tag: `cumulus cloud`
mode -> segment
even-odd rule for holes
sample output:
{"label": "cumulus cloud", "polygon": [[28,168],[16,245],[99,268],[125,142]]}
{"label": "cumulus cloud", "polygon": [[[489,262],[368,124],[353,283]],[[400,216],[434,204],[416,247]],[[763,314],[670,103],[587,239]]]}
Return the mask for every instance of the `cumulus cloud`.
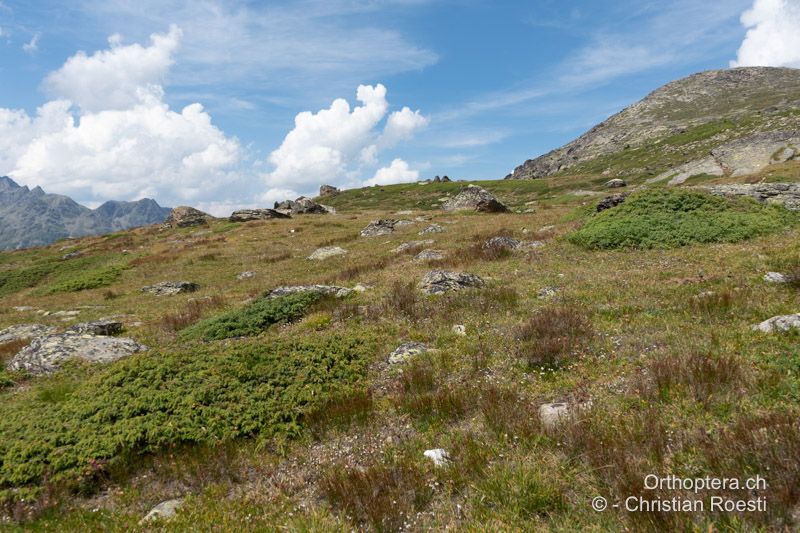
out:
{"label": "cumulus cloud", "polygon": [[44,82],[44,89],[53,96],[70,100],[86,112],[93,112],[112,109],[126,109],[137,104],[161,99],[163,95],[162,82],[173,62],[173,54],[178,47],[183,32],[173,24],[167,34],[152,34],[150,47],[143,47],[139,43],[123,46],[121,36],[114,34],[109,39],[110,49],[98,51],[90,56],[81,51],[69,58],[62,67],[48,75]]}
{"label": "cumulus cloud", "polygon": [[741,17],[741,22],[748,30],[737,54],[737,59],[730,62],[731,67],[748,66],[780,66],[800,68],[800,3],[796,0],[755,0],[752,8],[744,12]]}
{"label": "cumulus cloud", "polygon": [[390,166],[381,168],[375,173],[374,177],[363,182],[363,186],[384,185],[413,182],[418,180],[419,176],[419,172],[415,170],[410,169],[408,163],[398,158],[393,160]]}
{"label": "cumulus cloud", "polygon": [[[389,106],[384,85],[372,86],[362,85],[357,88],[356,98],[362,105],[352,108],[345,99],[335,99],[329,108],[313,113],[309,111],[299,113],[295,119],[295,126],[286,136],[279,148],[271,153],[267,161],[276,167],[264,176],[270,188],[290,187],[306,191],[324,182],[340,185],[357,184],[357,179],[366,167],[377,165],[379,151],[393,146],[412,137],[414,132],[427,124],[427,118],[407,107],[392,113],[386,118]],[[382,132],[379,127],[386,117]],[[395,165],[393,172],[397,175],[398,169]],[[410,172],[406,165],[406,176]]]}
{"label": "cumulus cloud", "polygon": [[123,46],[119,37],[112,36],[110,49],[97,52],[90,56],[79,52],[46,79],[46,86],[55,98],[38,108],[32,117],[24,111],[0,108],[0,175],[7,174],[24,185],[40,185],[48,191],[69,195],[82,202],[92,204],[109,199],[132,199],[154,197],[163,204],[202,203],[212,199],[219,205],[224,205],[226,192],[246,190],[247,184],[239,172],[243,149],[237,139],[229,137],[212,123],[211,117],[198,102],[177,111],[172,110],[163,100],[163,89],[159,82],[167,72],[180,37],[180,30],[174,25],[167,34],[154,34],[148,47],[135,44]]}

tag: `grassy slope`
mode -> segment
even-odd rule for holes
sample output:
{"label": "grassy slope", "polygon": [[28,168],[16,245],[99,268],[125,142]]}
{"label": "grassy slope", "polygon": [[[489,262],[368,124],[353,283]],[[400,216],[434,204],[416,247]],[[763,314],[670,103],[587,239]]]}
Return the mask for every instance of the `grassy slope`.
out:
{"label": "grassy slope", "polygon": [[[24,528],[31,530],[116,530],[133,527],[152,504],[179,495],[190,495],[173,527],[232,528],[257,531],[281,526],[302,530],[348,530],[354,526],[394,528],[405,521],[412,530],[455,528],[512,530],[542,528],[555,530],[686,527],[687,523],[777,528],[798,505],[799,462],[800,366],[797,335],[756,335],[748,326],[774,315],[800,311],[800,292],[790,287],[764,284],[762,273],[800,263],[798,228],[732,244],[697,245],[669,250],[586,251],[565,240],[595,200],[568,194],[571,190],[595,187],[607,177],[593,175],[524,182],[486,182],[489,188],[520,211],[535,201],[536,213],[501,215],[447,214],[432,209],[434,202],[464,184],[401,185],[346,192],[325,202],[338,207],[338,215],[244,224],[213,223],[209,231],[145,228],[114,236],[83,239],[75,243],[99,270],[124,260],[128,267],[107,286],[72,292],[51,292],[73,268],[61,260],[63,242],[45,249],[0,254],[0,272],[17,272],[56,260],[57,268],[1,297],[0,326],[33,321],[57,325],[122,314],[131,335],[154,350],[104,369],[75,369],[94,383],[139,366],[157,368],[158,353],[168,354],[167,362],[199,353],[197,366],[211,360],[238,362],[247,347],[307,339],[311,344],[333,338],[371,339],[359,388],[321,394],[313,409],[304,411],[292,440],[273,438],[269,425],[251,432],[264,438],[240,438],[218,442],[166,438],[153,454],[135,455],[107,467],[82,456],[92,475],[77,496],[54,484],[45,492],[48,508]],[[589,500],[599,494],[615,500],[639,492],[642,477],[650,473],[738,476],[762,472],[771,484],[769,513],[681,515],[591,511]],[[340,303],[326,303],[301,320],[272,327],[255,340],[228,340],[184,346],[176,328],[241,307],[277,285],[321,282],[373,285],[373,289]],[[413,255],[390,253],[401,242],[418,239],[424,221],[374,239],[358,238],[358,231],[374,218],[411,218],[422,213],[446,228],[445,233],[428,235],[447,256],[446,268],[474,272],[489,280],[488,289],[427,300],[411,288],[432,266],[413,262]],[[92,398],[69,370],[43,383],[11,375],[12,385],[0,390],[0,404],[19,416]],[[538,424],[538,404],[555,400],[583,401],[591,397],[593,406],[555,435]],[[494,257],[464,251],[498,231],[547,245],[528,254]],[[439,349],[398,372],[383,365],[388,351],[405,340],[423,341]],[[140,292],[140,286],[167,279],[189,279],[202,285],[197,293],[160,299]],[[332,243],[348,249],[348,255],[311,263],[304,258],[316,248]],[[421,452],[438,446],[449,450],[454,466],[436,470]],[[11,310],[20,304],[50,311],[80,309],[80,317],[70,318]],[[543,344],[558,350],[558,366],[535,366]],[[538,299],[537,292],[548,285],[561,289],[554,300]],[[591,327],[572,327],[558,317],[580,315]],[[16,503],[5,510],[22,518],[32,508]],[[259,407],[246,393],[236,401],[244,409]],[[237,393],[224,387],[208,391],[211,399]],[[466,325],[465,338],[451,333],[452,324]],[[255,278],[239,281],[237,272],[255,270]],[[402,209],[414,209],[414,215],[392,215]]]}

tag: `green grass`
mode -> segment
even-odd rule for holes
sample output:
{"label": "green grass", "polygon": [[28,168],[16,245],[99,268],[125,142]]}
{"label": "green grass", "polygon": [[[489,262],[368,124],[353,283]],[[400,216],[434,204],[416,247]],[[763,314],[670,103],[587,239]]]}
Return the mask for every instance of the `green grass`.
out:
{"label": "green grass", "polygon": [[701,243],[736,242],[778,231],[796,223],[798,217],[782,208],[761,205],[749,199],[733,200],[693,191],[660,189],[642,192],[630,196],[622,205],[593,215],[583,226],[568,237],[570,242],[589,249],[636,248],[669,248]]}
{"label": "green grass", "polygon": [[64,278],[44,289],[48,293],[73,292],[109,286],[119,279],[125,269],[123,265],[112,265],[86,270]]}
{"label": "green grass", "polygon": [[310,292],[302,292],[277,298],[270,298],[264,297],[243,307],[201,321],[187,328],[182,331],[182,338],[187,339],[219,340],[236,337],[254,336],[264,331],[272,325],[294,320],[301,317],[306,313],[310,306],[320,300],[320,295]]}
{"label": "green grass", "polygon": [[368,340],[352,337],[330,336],[313,340],[293,341],[251,342],[224,349],[217,345],[196,348],[177,353],[153,353],[129,358],[89,376],[81,367],[37,382],[28,390],[3,397],[3,415],[0,419],[0,494],[10,498],[14,488],[36,489],[46,482],[87,482],[107,466],[132,455],[154,452],[176,444],[215,443],[250,436],[268,437],[299,435],[303,415],[331,395],[338,394],[364,377],[367,357],[374,349]]}
{"label": "green grass", "polygon": [[0,271],[0,297],[10,295],[28,288],[37,287],[38,294],[50,294],[64,292],[74,292],[111,285],[118,279],[126,267],[112,254],[98,254],[63,261],[60,257],[46,257],[35,261],[31,264],[15,264],[11,267]]}

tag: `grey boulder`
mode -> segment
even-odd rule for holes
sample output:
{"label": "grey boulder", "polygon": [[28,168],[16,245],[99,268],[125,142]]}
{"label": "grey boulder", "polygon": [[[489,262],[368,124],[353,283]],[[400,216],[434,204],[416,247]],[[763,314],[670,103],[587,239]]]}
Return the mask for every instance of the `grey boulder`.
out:
{"label": "grey boulder", "polygon": [[11,326],[0,331],[0,344],[4,344],[21,340],[34,338],[44,336],[55,332],[57,330],[53,327],[39,324],[22,324]]}
{"label": "grey boulder", "polygon": [[453,272],[438,270],[434,270],[425,275],[419,286],[422,291],[428,294],[442,294],[451,291],[455,291],[470,288],[481,288],[485,286],[484,280],[476,275],[468,273]]}
{"label": "grey boulder", "polygon": [[229,218],[229,222],[246,222],[258,220],[283,219],[291,218],[291,216],[273,209],[246,209],[234,211]]}
{"label": "grey boulder", "polygon": [[766,320],[756,325],[752,326],[752,329],[766,333],[771,333],[777,331],[787,331],[791,329],[800,329],[800,313],[795,314],[776,316]]}
{"label": "grey boulder", "polygon": [[316,284],[318,285],[286,286],[278,287],[270,291],[268,295],[269,298],[276,298],[298,293],[309,292],[313,292],[325,296],[333,296],[339,298],[349,296],[353,291],[353,289],[338,286],[324,285]]}
{"label": "grey boulder", "polygon": [[369,223],[365,228],[361,230],[360,235],[363,237],[373,237],[391,234],[398,222],[397,220],[387,219],[380,219]]}
{"label": "grey boulder", "polygon": [[442,204],[442,209],[446,211],[473,210],[480,212],[489,212],[494,213],[509,212],[508,207],[497,199],[496,197],[484,189],[474,185],[470,185],[463,189],[453,198],[448,200]]}
{"label": "grey boulder", "polygon": [[165,281],[150,286],[142,287],[142,292],[153,294],[159,296],[170,295],[174,295],[182,293],[193,292],[199,289],[199,285],[195,283],[186,281]]}

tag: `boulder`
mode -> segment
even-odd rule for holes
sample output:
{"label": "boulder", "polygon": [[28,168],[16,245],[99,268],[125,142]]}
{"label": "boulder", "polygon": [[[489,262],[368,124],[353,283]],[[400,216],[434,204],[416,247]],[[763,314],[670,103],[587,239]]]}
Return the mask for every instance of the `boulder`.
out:
{"label": "boulder", "polygon": [[348,252],[346,250],[340,247],[336,246],[329,246],[327,247],[323,247],[316,250],[310,255],[306,258],[309,260],[323,260],[332,257],[346,254]]}
{"label": "boulder", "polygon": [[323,206],[306,197],[300,197],[296,200],[286,200],[282,202],[276,202],[274,206],[275,211],[288,215],[315,214],[323,214],[328,213],[328,210]]}
{"label": "boulder", "polygon": [[608,181],[603,185],[607,188],[619,188],[626,187],[627,183],[622,179],[616,178]]}
{"label": "boulder", "polygon": [[442,208],[446,211],[469,210],[474,210],[480,212],[490,212],[494,213],[501,212],[509,212],[508,207],[494,197],[491,193],[480,187],[474,185],[470,185],[460,191],[459,194],[443,203]]}
{"label": "boulder", "polygon": [[178,510],[183,504],[184,500],[181,498],[179,499],[174,499],[165,501],[160,503],[147,513],[147,514],[139,523],[140,526],[156,520],[167,520],[175,516]]}
{"label": "boulder", "polygon": [[405,362],[413,357],[424,353],[428,351],[428,347],[424,344],[416,342],[408,342],[402,344],[389,354],[388,359],[389,364],[397,364]]}
{"label": "boulder", "polygon": [[442,251],[438,250],[423,250],[418,254],[414,257],[414,261],[425,261],[440,260],[444,259],[444,255]]}
{"label": "boulder", "polygon": [[66,331],[78,334],[85,334],[101,336],[110,336],[118,334],[123,331],[123,323],[118,321],[107,319],[99,320],[85,323],[75,324]]}
{"label": "boulder", "polygon": [[795,314],[776,316],[766,320],[757,325],[753,325],[751,329],[767,333],[771,333],[777,331],[787,331],[791,329],[800,329],[800,313]]}
{"label": "boulder", "polygon": [[443,227],[438,224],[433,223],[419,232],[419,235],[422,235],[434,233],[439,233],[444,231]]}
{"label": "boulder", "polygon": [[514,250],[520,248],[522,244],[521,242],[513,238],[505,236],[495,236],[485,241],[482,246],[483,249],[498,248],[503,249]]}
{"label": "boulder", "polygon": [[370,237],[387,235],[393,232],[394,228],[398,221],[390,219],[380,219],[369,223],[365,228],[361,230],[360,235],[363,237]]}
{"label": "boulder", "polygon": [[212,216],[194,208],[187,206],[179,206],[172,209],[172,210],[163,224],[166,227],[178,228],[207,225]]}
{"label": "boulder", "polygon": [[199,289],[199,285],[195,283],[186,281],[165,281],[150,286],[146,286],[141,289],[142,292],[149,293],[159,296],[172,295],[189,292],[193,292]]}
{"label": "boulder", "polygon": [[291,218],[290,215],[271,209],[263,208],[261,209],[246,209],[234,211],[229,218],[229,222],[247,222],[256,220],[285,219]]}
{"label": "boulder", "polygon": [[268,293],[268,298],[275,298],[303,292],[313,292],[325,296],[333,296],[339,298],[350,295],[353,291],[353,289],[338,286],[322,285],[289,286],[284,286],[275,288]]}
{"label": "boulder", "polygon": [[341,191],[337,187],[325,184],[320,186],[319,193],[319,197],[328,197],[338,195]]}
{"label": "boulder", "polygon": [[94,363],[104,363],[111,362],[148,349],[147,347],[129,338],[105,336],[69,331],[62,334],[53,334],[33,339],[31,343],[13,357],[8,366],[12,370],[23,370],[35,375],[49,374],[57,370],[63,362],[69,359],[77,358]]}
{"label": "boulder", "polygon": [[446,175],[442,177],[441,182],[445,183],[447,182],[451,182],[451,179],[447,176]]}
{"label": "boulder", "polygon": [[782,273],[776,272],[767,272],[763,277],[764,281],[770,283],[776,283],[781,284],[788,283],[792,281],[792,277],[788,275]]}
{"label": "boulder", "polygon": [[4,344],[12,342],[44,336],[54,333],[57,330],[54,327],[40,324],[19,324],[0,330],[0,344]]}
{"label": "boulder", "polygon": [[256,274],[256,272],[252,271],[246,271],[239,273],[237,276],[237,280],[244,280],[253,278]]}
{"label": "boulder", "polygon": [[422,291],[428,294],[442,294],[450,291],[454,291],[469,288],[480,288],[485,286],[485,281],[475,274],[434,270],[425,275],[419,286]]}
{"label": "boulder", "polygon": [[627,197],[627,193],[622,193],[611,195],[606,197],[597,204],[596,208],[596,212],[600,212],[609,209],[613,208],[623,203]]}

